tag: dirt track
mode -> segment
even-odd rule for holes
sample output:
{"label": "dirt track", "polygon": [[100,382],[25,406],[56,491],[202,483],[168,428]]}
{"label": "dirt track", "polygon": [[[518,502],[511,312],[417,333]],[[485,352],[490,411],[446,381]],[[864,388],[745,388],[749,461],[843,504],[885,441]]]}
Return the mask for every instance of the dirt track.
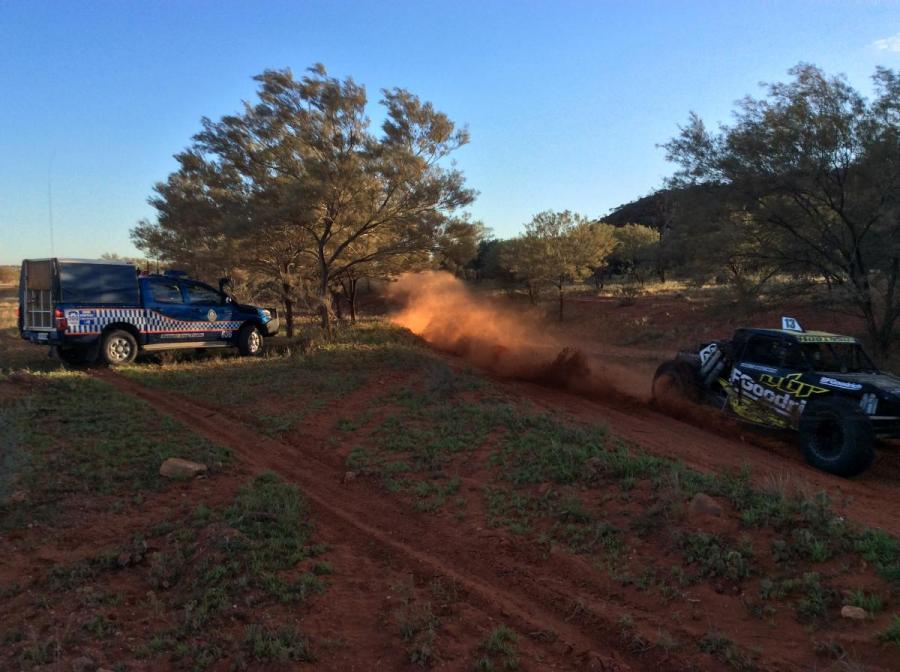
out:
{"label": "dirt track", "polygon": [[[296,483],[310,501],[323,539],[348,563],[365,563],[367,575],[385,570],[408,572],[418,584],[439,577],[459,588],[464,616],[470,622],[508,623],[527,636],[522,651],[542,669],[589,670],[661,670],[719,669],[717,661],[655,648],[630,649],[617,620],[625,614],[634,619],[638,631],[651,638],[663,631],[672,632],[680,641],[696,641],[710,626],[709,613],[717,613],[716,622],[741,635],[741,643],[762,649],[762,669],[808,670],[809,656],[803,649],[774,647],[768,625],[729,614],[723,597],[706,588],[688,603],[689,618],[674,624],[667,612],[634,591],[625,590],[582,558],[521,543],[503,532],[452,520],[449,514],[413,514],[405,504],[366,480],[341,483],[345,468],[342,455],[326,444],[323,430],[334,418],[333,409],[326,409],[307,424],[302,435],[281,441],[261,437],[251,423],[171,393],[148,388],[107,370],[95,374],[188,425],[211,440],[231,448],[245,468],[252,472],[271,470]],[[647,409],[635,412],[528,383],[505,382],[513,391],[548,409],[568,412],[581,419],[607,422],[615,433],[657,453],[677,456],[694,466],[710,469],[742,465],[752,449],[756,474],[788,474],[848,499],[847,511],[860,520],[894,529],[898,526],[882,492],[888,488],[884,475],[873,492],[865,481],[848,482],[812,472],[786,446],[782,452],[722,437]],[[372,634],[356,631],[346,612],[371,610],[372,595],[346,593],[333,595],[332,617],[355,644]],[[341,401],[341,408],[366,408],[385,386],[402,382],[381,380]],[[334,662],[334,669],[360,669],[358,659]],[[463,482],[474,497],[483,485],[476,476]],[[456,636],[462,650],[463,635]]]}
{"label": "dirt track", "polygon": [[[735,471],[747,466],[756,484],[790,488],[812,493],[826,490],[838,511],[858,522],[883,529],[893,534],[900,534],[900,450],[896,442],[883,442],[878,446],[875,463],[863,474],[853,479],[840,478],[814,469],[806,463],[792,433],[762,430],[730,418],[713,408],[687,406],[680,416],[661,412],[648,396],[656,365],[666,357],[661,351],[605,346],[585,350],[587,371],[570,378],[567,371],[562,380],[551,380],[550,384],[530,382],[532,374],[526,370],[526,381],[495,374],[496,383],[512,388],[515,395],[531,399],[538,406],[556,413],[562,412],[586,422],[607,424],[614,434],[656,455],[676,458],[701,471],[712,472]],[[535,351],[546,362],[551,362],[556,354],[554,349],[541,348]]]}
{"label": "dirt track", "polygon": [[[557,411],[564,410],[580,420],[608,423],[613,433],[642,447],[655,454],[679,458],[689,465],[703,471],[737,470],[746,465],[750,467],[754,481],[764,484],[776,481],[809,490],[828,492],[837,508],[854,520],[900,535],[900,449],[894,444],[882,444],[877,452],[876,461],[868,471],[853,479],[840,478],[814,469],[807,465],[791,434],[765,433],[749,426],[717,418],[714,412],[682,421],[655,410],[649,402],[635,403],[630,399],[622,405],[614,399],[588,399],[579,395],[525,382],[505,382],[541,407]],[[653,366],[643,367],[644,381],[652,380]],[[628,391],[636,394],[640,391],[632,384]],[[620,359],[618,351],[611,359]]]}
{"label": "dirt track", "polygon": [[[615,622],[620,612],[611,608],[591,581],[596,572],[576,559],[554,557],[552,563],[533,552],[503,542],[503,536],[491,530],[464,531],[447,525],[437,526],[427,517],[411,516],[409,510],[393,499],[373,492],[366,484],[341,484],[343,470],[341,460],[328,459],[308,441],[303,448],[258,436],[257,430],[182,397],[141,386],[109,371],[99,371],[95,374],[127,393],[145,400],[163,413],[181,421],[209,439],[231,448],[251,471],[271,470],[298,484],[313,506],[315,517],[325,529],[321,533],[332,545],[352,545],[355,555],[372,555],[374,547],[418,576],[448,578],[464,591],[466,602],[499,621],[509,622],[540,648],[547,669],[620,670],[658,670],[663,661],[648,653],[639,658],[621,653]],[[668,659],[666,669],[688,669],[689,665]]]}

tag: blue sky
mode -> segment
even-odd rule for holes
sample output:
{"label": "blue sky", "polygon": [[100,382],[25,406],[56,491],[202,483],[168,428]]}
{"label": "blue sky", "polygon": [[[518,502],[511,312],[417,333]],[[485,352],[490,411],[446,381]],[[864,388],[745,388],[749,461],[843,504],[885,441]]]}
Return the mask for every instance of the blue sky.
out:
{"label": "blue sky", "polygon": [[876,64],[900,69],[900,6],[897,2],[709,1],[525,1],[237,2],[233,1],[49,2],[2,0],[0,14],[0,264],[49,254],[48,180],[51,184],[56,255],[94,257],[106,251],[133,255],[128,229],[154,211],[145,203],[153,185],[175,168],[172,154],[187,146],[203,115],[215,118],[234,111],[255,93],[251,77],[266,68],[290,67],[297,73],[319,60],[336,76],[351,75],[366,86],[374,105],[381,87],[406,87],[470,128],[472,140],[455,158],[480,196],[471,210],[500,236],[512,236],[531,215],[543,209],[573,209],[593,217],[656,188],[670,171],[657,144],[668,140],[693,109],[709,122],[728,121],[735,99],[758,91],[758,82],[784,79],[788,68],[802,60],[845,75],[866,92]]}

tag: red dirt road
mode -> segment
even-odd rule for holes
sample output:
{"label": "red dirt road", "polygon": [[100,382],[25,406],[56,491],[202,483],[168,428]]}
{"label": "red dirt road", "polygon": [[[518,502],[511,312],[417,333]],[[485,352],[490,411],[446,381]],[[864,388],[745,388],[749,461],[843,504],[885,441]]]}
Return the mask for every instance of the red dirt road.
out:
{"label": "red dirt road", "polygon": [[724,419],[718,420],[714,412],[683,420],[663,414],[648,403],[619,405],[613,400],[593,399],[531,383],[512,381],[502,382],[544,409],[567,413],[582,421],[608,424],[613,433],[657,455],[676,458],[701,471],[737,470],[746,465],[750,467],[753,481],[765,485],[779,483],[813,492],[826,491],[838,510],[858,522],[883,529],[895,535],[900,534],[900,449],[892,443],[879,446],[875,463],[867,472],[853,479],[845,479],[816,470],[807,465],[791,434],[778,435],[766,434],[751,427]]}
{"label": "red dirt road", "polygon": [[[271,470],[298,485],[311,503],[319,537],[333,549],[336,564],[351,568],[355,581],[330,587],[323,613],[310,617],[311,626],[341,635],[350,653],[324,656],[316,669],[397,669],[402,655],[385,649],[383,633],[379,642],[376,612],[384,614],[391,597],[376,594],[385,587],[383,573],[409,575],[417,586],[438,578],[459,590],[459,603],[442,646],[439,669],[467,669],[467,654],[486,629],[505,622],[523,635],[520,645],[523,669],[596,670],[655,670],[728,669],[693,646],[673,651],[657,646],[637,646],[624,639],[619,619],[627,614],[640,634],[653,642],[664,631],[682,642],[695,642],[711,628],[710,614],[715,614],[715,625],[738,635],[741,646],[760,649],[760,670],[806,670],[811,665],[810,648],[795,645],[806,637],[797,623],[783,634],[788,647],[773,643],[770,625],[731,612],[729,598],[704,587],[677,609],[682,614],[677,620],[638,590],[625,589],[583,558],[545,550],[499,530],[478,527],[474,521],[459,522],[448,513],[414,514],[406,504],[366,479],[343,483],[345,451],[328,447],[317,429],[334,421],[333,408],[322,411],[320,424],[313,418],[302,435],[284,442],[262,437],[250,423],[177,395],[149,388],[107,370],[96,374],[124,392],[144,400],[213,441],[231,448],[249,472]],[[877,495],[862,503],[863,485],[809,472],[799,459],[713,434],[647,409],[624,411],[611,402],[601,403],[528,383],[504,382],[510,388],[541,406],[586,420],[607,422],[614,432],[657,453],[678,456],[696,467],[711,469],[741,465],[749,449],[762,455],[760,475],[791,473],[837,495],[845,493],[857,497],[844,507],[856,517],[870,523],[895,523],[889,511],[866,511],[866,507],[879,508]],[[402,382],[379,380],[340,401],[342,410],[364,409],[388,385]],[[463,486],[474,499],[483,485],[474,474]]]}
{"label": "red dirt road", "polygon": [[[576,595],[583,600],[587,595],[571,587],[575,576],[586,581],[592,570],[576,560],[569,561],[568,581],[560,578],[558,561],[542,570],[536,558],[502,541],[502,536],[492,530],[468,531],[435,525],[432,517],[411,515],[408,507],[362,484],[341,485],[342,468],[339,463],[323,461],[321,453],[308,441],[304,449],[260,436],[257,431],[220,413],[195,404],[186,398],[148,388],[105,370],[96,374],[125,392],[147,401],[161,412],[189,425],[192,429],[221,445],[228,446],[251,471],[271,470],[298,485],[311,504],[321,537],[336,547],[352,547],[353,555],[390,557],[390,563],[425,579],[443,577],[462,589],[467,604],[496,622],[505,622],[528,636],[544,669],[585,670],[660,670],[660,662],[654,654],[638,657],[617,652],[616,613],[609,613],[609,606],[600,602],[587,606],[577,619],[571,619]],[[670,659],[667,669],[688,669],[688,665]]]}

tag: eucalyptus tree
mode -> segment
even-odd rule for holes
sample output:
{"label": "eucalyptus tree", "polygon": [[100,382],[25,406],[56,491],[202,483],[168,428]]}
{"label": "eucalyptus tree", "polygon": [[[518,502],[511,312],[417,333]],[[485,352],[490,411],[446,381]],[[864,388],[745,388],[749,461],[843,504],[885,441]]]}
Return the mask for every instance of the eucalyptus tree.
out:
{"label": "eucalyptus tree", "polygon": [[[386,114],[378,135],[371,128],[366,90],[351,78],[332,78],[319,63],[296,80],[290,70],[268,70],[254,78],[259,85],[256,103],[245,102],[240,112],[213,121],[205,117],[191,147],[178,157],[182,167],[156,188],[157,196],[151,200],[159,215],[156,222],[139,226],[133,234],[137,244],[165,249],[173,242],[182,243],[209,228],[213,241],[227,247],[227,241],[262,241],[271,252],[270,273],[279,277],[291,272],[273,269],[303,269],[311,278],[323,329],[331,331],[331,288],[356,267],[431,250],[446,221],[474,200],[475,192],[466,187],[463,174],[447,162],[447,157],[469,141],[467,129],[457,127],[448,116],[404,89],[383,89],[380,102]],[[202,178],[214,178],[222,183],[221,191],[206,182],[205,188],[190,193],[198,198],[190,217],[168,217],[171,201],[181,196],[168,186],[187,180],[199,169]],[[210,216],[200,222],[200,212]]]}
{"label": "eucalyptus tree", "polygon": [[741,234],[744,258],[800,276],[815,274],[825,279],[858,311],[879,354],[886,355],[893,344],[895,327],[900,314],[900,78],[893,70],[879,68],[874,75],[874,97],[869,101],[841,76],[829,76],[813,65],[801,64],[791,70],[792,81],[768,85],[764,99],[748,97],[739,102],[733,123],[711,133],[694,113],[678,135],[665,145],[668,158],[679,166],[672,182],[677,185],[703,185],[722,189],[745,232]]}
{"label": "eucalyptus tree", "polygon": [[514,274],[525,282],[533,299],[537,287],[541,285],[555,287],[558,295],[558,318],[563,321],[565,291],[569,284],[583,280],[612,253],[617,243],[612,226],[601,222],[592,222],[585,216],[567,211],[557,212],[545,211],[535,215],[526,225],[523,235],[513,241],[505,251],[507,266]]}

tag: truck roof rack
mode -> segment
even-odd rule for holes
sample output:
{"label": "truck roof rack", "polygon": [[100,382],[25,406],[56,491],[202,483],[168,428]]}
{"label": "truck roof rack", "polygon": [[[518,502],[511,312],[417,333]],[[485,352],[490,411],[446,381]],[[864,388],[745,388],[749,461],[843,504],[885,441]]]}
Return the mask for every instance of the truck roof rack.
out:
{"label": "truck roof rack", "polygon": [[74,258],[58,258],[43,258],[25,259],[26,262],[32,262],[55,261],[59,263],[80,263],[104,265],[123,265],[134,266],[134,263],[124,260],[92,259]]}

